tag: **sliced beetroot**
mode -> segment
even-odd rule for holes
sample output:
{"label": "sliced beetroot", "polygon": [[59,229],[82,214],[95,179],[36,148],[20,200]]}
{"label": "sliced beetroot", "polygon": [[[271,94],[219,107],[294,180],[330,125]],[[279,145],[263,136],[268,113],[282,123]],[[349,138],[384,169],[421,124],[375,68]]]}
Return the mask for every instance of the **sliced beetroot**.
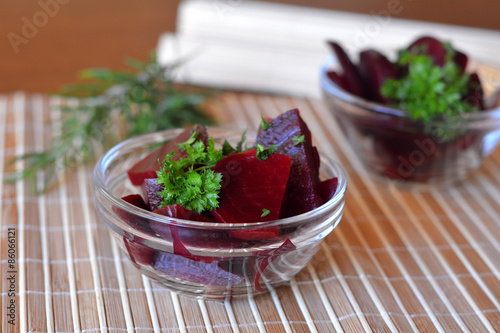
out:
{"label": "sliced beetroot", "polygon": [[121,198],[123,200],[139,208],[146,210],[150,210],[148,205],[146,203],[143,198],[140,194],[130,194],[132,195],[125,196]]}
{"label": "sliced beetroot", "polygon": [[352,90],[351,92],[349,85],[348,85],[344,76],[334,71],[330,71],[326,73],[330,80],[331,80],[344,90],[349,92],[355,94]]}
{"label": "sliced beetroot", "polygon": [[343,70],[343,76],[348,87],[350,88],[347,90],[358,96],[362,97],[366,97],[366,93],[363,84],[362,80],[356,67],[351,61],[349,57],[343,49],[339,44],[335,42],[329,41],[328,43],[336,55],[339,62]]}
{"label": "sliced beetroot", "polygon": [[[284,197],[290,172],[291,160],[289,156],[274,153],[264,160],[257,159],[255,148],[247,151],[228,156],[217,163],[214,170],[223,175],[222,186],[219,196],[219,206],[211,212],[217,220],[224,223],[264,222],[281,218]],[[227,171],[229,167],[237,164],[240,172],[231,174]],[[267,215],[263,214],[264,209],[269,211]]]}
{"label": "sliced beetroot", "polygon": [[318,191],[323,199],[325,203],[331,199],[335,194],[337,189],[338,183],[338,178],[335,177],[318,183]]}
{"label": "sliced beetroot", "polygon": [[257,291],[262,291],[265,289],[260,281],[263,273],[270,264],[281,256],[290,252],[296,249],[295,245],[287,238],[280,247],[275,249],[269,250],[261,251],[256,254],[256,258],[255,263],[253,268],[254,270],[254,286]]}
{"label": "sliced beetroot", "polygon": [[[161,222],[151,220],[149,223],[154,232],[164,239],[173,241],[174,254],[178,254],[190,259],[210,262],[214,259],[210,257],[203,257],[192,255],[185,246],[185,241],[192,245],[202,246],[207,245],[207,241],[214,241],[208,237],[210,234],[213,238],[213,233],[202,230],[173,225],[167,221]],[[215,220],[193,212],[177,204],[173,205],[169,205],[153,211],[154,213],[170,217],[194,221],[207,222],[215,222]],[[221,234],[217,240],[224,238]]]}
{"label": "sliced beetroot", "polygon": [[142,244],[136,240],[130,240],[125,236],[123,236],[123,241],[126,249],[133,263],[138,264],[149,266],[151,264],[152,258],[155,252],[156,251]]}
{"label": "sliced beetroot", "polygon": [[[211,212],[219,222],[230,223],[260,222],[274,220],[280,218],[284,205],[284,201],[291,163],[291,158],[285,155],[273,154],[263,161],[256,158],[256,151],[253,149],[248,151],[232,155],[220,161],[215,167],[215,171],[223,174],[223,187],[219,195],[219,207]],[[239,230],[227,231],[233,238],[250,241],[271,239],[278,236],[280,230],[275,226],[270,226]],[[229,166],[238,165],[239,173],[233,174],[226,172]],[[270,211],[266,216],[264,210]]]}
{"label": "sliced beetroot", "polygon": [[158,193],[164,189],[164,184],[158,184],[156,178],[148,178],[144,180],[142,187],[144,195],[146,199],[146,202],[150,210],[153,211],[160,207],[161,203],[162,203],[163,199]]}
{"label": "sliced beetroot", "polygon": [[[445,45],[437,39],[429,36],[426,36],[418,38],[407,48],[414,53],[421,54],[425,54],[431,56],[434,60],[434,64],[438,66],[443,66],[446,60],[447,52]],[[462,52],[455,50],[455,53],[452,59],[455,64],[460,68],[462,73],[464,72],[468,62],[468,57]]]}
{"label": "sliced beetroot", "polygon": [[313,146],[312,149],[312,155],[314,164],[313,170],[319,174],[320,162],[320,158],[319,153],[317,147]]}
{"label": "sliced beetroot", "polygon": [[453,60],[458,66],[461,70],[462,73],[465,72],[466,66],[467,68],[468,59],[467,55],[459,51],[455,50],[455,54],[453,58]]}
{"label": "sliced beetroot", "polygon": [[207,146],[208,139],[208,135],[205,127],[201,125],[194,125],[187,128],[176,137],[168,142],[160,148],[155,150],[132,166],[127,172],[132,184],[137,186],[142,185],[144,179],[157,177],[156,172],[160,170],[161,165],[160,162],[162,162],[167,154],[171,152],[178,152],[173,157],[173,159],[178,160],[186,156],[185,152],[181,151],[177,144],[185,142],[190,138],[195,130],[199,132],[200,134],[197,140],[202,140]]}
{"label": "sliced beetroot", "polygon": [[431,56],[434,60],[434,64],[438,66],[443,66],[445,62],[447,52],[445,47],[444,47],[443,43],[435,38],[428,36],[423,36],[414,41],[408,48],[409,51],[416,54],[423,54]]}
{"label": "sliced beetroot", "polygon": [[473,73],[469,74],[468,91],[464,98],[464,101],[476,107],[480,110],[484,110],[484,94],[481,83],[480,79],[477,73]]}
{"label": "sliced beetroot", "polygon": [[[282,217],[288,217],[297,215],[311,210],[320,206],[324,201],[317,192],[316,185],[319,181],[318,162],[317,153],[312,145],[311,134],[307,126],[301,118],[298,109],[293,109],[282,114],[269,123],[271,126],[260,134],[256,141],[266,148],[276,143],[277,147],[276,153],[287,155],[292,158],[292,162],[288,184],[288,189],[286,195],[286,208]],[[292,138],[304,136],[304,142],[297,144]]]}
{"label": "sliced beetroot", "polygon": [[358,66],[359,72],[364,84],[367,96],[367,98],[376,102],[384,104],[389,103],[388,99],[381,95],[380,90],[387,79],[397,79],[398,76],[397,69],[384,55],[374,50],[365,50],[360,53],[360,62]]}
{"label": "sliced beetroot", "polygon": [[187,209],[179,204],[172,205],[168,205],[154,211],[154,213],[164,215],[170,217],[182,219],[187,220],[203,222],[217,222],[212,218],[210,218]]}
{"label": "sliced beetroot", "polygon": [[170,277],[205,286],[218,287],[225,287],[230,288],[243,282],[244,278],[236,274],[233,274],[219,267],[217,260],[210,263],[192,260],[183,256],[165,252],[158,252],[153,258],[153,268],[161,272]]}
{"label": "sliced beetroot", "polygon": [[[133,228],[151,235],[155,233],[154,232],[149,225],[149,219],[141,217],[131,212],[122,209],[117,207],[118,206],[113,206],[113,211],[126,223]],[[134,194],[122,197],[121,199],[139,208],[149,211],[149,207],[148,206],[143,199],[141,195],[137,194]]]}

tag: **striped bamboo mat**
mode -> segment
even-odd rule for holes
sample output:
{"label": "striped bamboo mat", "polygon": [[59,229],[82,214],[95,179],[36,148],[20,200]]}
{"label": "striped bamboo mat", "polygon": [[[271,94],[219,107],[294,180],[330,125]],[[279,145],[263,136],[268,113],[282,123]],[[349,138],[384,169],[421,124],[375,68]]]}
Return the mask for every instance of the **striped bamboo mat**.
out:
{"label": "striped bamboo mat", "polygon": [[[93,204],[92,167],[82,168],[64,175],[65,184],[41,196],[32,195],[26,182],[7,185],[0,182],[0,211],[1,221],[0,254],[2,266],[1,332],[312,332],[500,332],[500,150],[489,157],[467,182],[450,190],[425,193],[413,193],[375,182],[369,178],[340,132],[338,126],[321,101],[228,92],[213,101],[215,116],[221,123],[254,128],[260,123],[260,115],[274,116],[290,108],[298,107],[309,126],[319,148],[342,163],[348,175],[348,191],[344,217],[339,226],[326,240],[312,262],[287,285],[264,295],[229,301],[197,301],[168,291],[139,274],[118,250],[103,224],[96,220]],[[49,107],[52,101],[43,96],[15,94],[0,97],[0,175],[5,176],[4,162],[13,155],[40,150],[48,144],[52,130],[45,124],[50,118]],[[9,265],[9,231],[15,231],[15,265]],[[10,294],[12,281],[17,295]],[[14,315],[14,325],[8,323]]]}

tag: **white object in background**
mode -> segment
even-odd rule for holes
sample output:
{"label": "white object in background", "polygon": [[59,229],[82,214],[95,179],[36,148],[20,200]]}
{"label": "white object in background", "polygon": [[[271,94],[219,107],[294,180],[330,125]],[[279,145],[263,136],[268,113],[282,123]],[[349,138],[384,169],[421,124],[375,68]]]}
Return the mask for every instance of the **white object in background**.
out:
{"label": "white object in background", "polygon": [[319,69],[322,62],[331,52],[324,41],[329,39],[339,41],[356,63],[358,51],[370,47],[378,49],[389,55],[394,53],[396,49],[406,46],[415,38],[425,34],[451,41],[456,48],[467,53],[469,57],[478,61],[500,67],[500,31],[464,27],[399,19],[396,14],[404,9],[404,3],[400,3],[399,7],[383,8],[376,12],[386,16],[365,15],[313,8],[254,1],[234,0],[187,0],[180,3],[176,35],[168,33],[161,35],[157,49],[158,58],[161,64],[173,63],[185,57],[192,57],[178,72],[176,81],[235,90],[258,91],[306,97],[320,97]]}

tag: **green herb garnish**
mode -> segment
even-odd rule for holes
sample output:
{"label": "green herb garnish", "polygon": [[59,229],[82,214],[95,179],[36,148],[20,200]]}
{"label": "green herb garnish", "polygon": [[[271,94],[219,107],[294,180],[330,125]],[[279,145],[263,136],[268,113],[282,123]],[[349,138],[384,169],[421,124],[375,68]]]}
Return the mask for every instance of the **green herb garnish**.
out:
{"label": "green herb garnish", "polygon": [[166,129],[182,127],[194,123],[207,125],[213,122],[202,110],[201,105],[206,99],[207,95],[174,86],[172,79],[174,71],[179,65],[164,67],[159,65],[153,54],[147,64],[133,59],[127,59],[126,64],[134,71],[102,69],[87,69],[80,72],[80,79],[86,82],[64,86],[61,91],[54,94],[61,96],[78,98],[78,103],[61,107],[62,114],[60,131],[52,140],[47,150],[16,157],[9,162],[11,164],[18,160],[25,160],[27,167],[22,172],[12,174],[8,181],[23,179],[35,180],[39,171],[44,171],[44,187],[38,191],[45,191],[51,180],[60,170],[81,165],[91,160],[96,150],[100,151],[104,150],[128,137]]}
{"label": "green herb garnish", "polygon": [[440,67],[434,65],[432,57],[416,52],[405,51],[400,53],[399,64],[403,66],[408,66],[408,75],[398,80],[388,79],[381,88],[382,95],[394,101],[393,105],[401,109],[408,111],[412,118],[426,122],[444,117],[449,118],[465,113],[476,111],[478,109],[468,103],[463,101],[464,94],[466,94],[468,89],[467,85],[469,80],[469,76],[462,73],[459,67],[451,60],[454,52],[452,48],[448,46],[448,51],[444,66]]}
{"label": "green herb garnish", "polygon": [[270,210],[269,210],[265,208],[263,208],[262,211],[261,217],[264,217],[270,214]]}
{"label": "green herb garnish", "polygon": [[226,140],[224,142],[222,147],[223,153],[224,156],[228,156],[232,153],[238,153],[244,151],[243,146],[246,140],[246,134],[247,130],[246,130],[242,133],[240,141],[237,144],[236,148],[233,148],[230,143]]}
{"label": "green herb garnish", "polygon": [[293,136],[292,139],[294,141],[293,146],[296,146],[301,143],[305,142],[305,135],[301,135],[303,136]]}
{"label": "green herb garnish", "polygon": [[218,207],[219,192],[221,188],[222,174],[214,172],[211,168],[215,166],[217,162],[224,157],[223,150],[215,150],[213,138],[209,138],[208,145],[206,148],[202,141],[197,141],[193,143],[191,139],[183,143],[177,145],[186,152],[187,156],[177,161],[172,158],[177,152],[168,153],[162,164],[162,168],[157,172],[158,178],[157,180],[158,184],[164,184],[164,189],[158,193],[163,199],[160,206],[178,204],[197,213],[200,213],[206,210],[212,210]]}
{"label": "green herb garnish", "polygon": [[262,130],[266,130],[271,127],[271,124],[267,122],[264,118],[262,114],[261,115],[262,125],[261,123]]}
{"label": "green herb garnish", "polygon": [[264,148],[261,144],[257,143],[256,146],[256,158],[262,161],[266,159],[276,151],[277,147],[276,143],[267,148]]}

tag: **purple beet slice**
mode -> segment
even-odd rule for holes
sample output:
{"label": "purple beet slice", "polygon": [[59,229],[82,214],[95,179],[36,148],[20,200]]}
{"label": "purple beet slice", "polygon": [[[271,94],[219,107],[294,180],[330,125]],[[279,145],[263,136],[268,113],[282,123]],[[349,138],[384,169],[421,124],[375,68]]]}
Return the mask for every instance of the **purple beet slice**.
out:
{"label": "purple beet slice", "polygon": [[170,277],[206,286],[215,287],[225,287],[230,288],[243,282],[244,278],[220,268],[217,261],[209,263],[189,259],[183,256],[165,252],[158,252],[153,258],[153,268],[161,272]]}
{"label": "purple beet slice", "polygon": [[[264,222],[281,218],[283,203],[290,172],[291,160],[289,156],[274,153],[264,160],[256,159],[256,148],[247,151],[231,155],[223,159],[216,164],[214,171],[223,174],[222,186],[219,196],[219,206],[211,212],[217,220],[224,223]],[[239,173],[228,174],[228,167],[238,165]],[[263,214],[264,209],[268,211],[267,215]]]}
{"label": "purple beet slice", "polygon": [[151,264],[152,258],[155,252],[156,251],[142,244],[135,240],[130,240],[125,236],[123,236],[123,241],[126,249],[132,262],[136,264],[140,264],[148,266]]}
{"label": "purple beet slice", "polygon": [[[173,225],[167,221],[161,222],[151,220],[149,223],[154,232],[161,237],[167,240],[172,240],[173,243],[174,253],[190,259],[210,262],[214,259],[211,257],[203,257],[192,255],[185,246],[186,241],[187,242],[192,245],[205,246],[210,239],[207,237],[213,233],[203,230]],[[154,213],[170,217],[194,221],[207,222],[215,222],[215,220],[193,212],[177,204],[173,205],[169,205],[153,211]]]}
{"label": "purple beet slice", "polygon": [[366,97],[366,93],[363,84],[362,80],[356,67],[351,61],[349,57],[344,50],[337,42],[329,41],[328,43],[336,55],[339,62],[343,70],[343,76],[348,87],[350,88],[347,90],[358,96],[362,97]]}
{"label": "purple beet slice", "polygon": [[465,72],[466,66],[467,68],[468,59],[467,55],[459,51],[455,50],[455,54],[453,58],[453,60],[458,66],[461,70],[462,73]]}
{"label": "purple beet slice", "polygon": [[[276,153],[287,155],[291,157],[292,161],[286,196],[286,207],[284,213],[281,217],[288,217],[297,215],[314,209],[320,206],[324,201],[317,191],[316,183],[319,183],[318,160],[317,153],[312,145],[311,134],[307,126],[301,118],[298,109],[293,109],[282,114],[269,123],[271,126],[259,135],[256,142],[267,148],[275,143],[277,147]],[[293,138],[304,136],[304,142],[297,144]]]}
{"label": "purple beet slice", "polygon": [[337,189],[338,183],[338,178],[332,178],[318,183],[318,191],[323,199],[325,203],[331,199],[334,195]]}
{"label": "purple beet slice", "polygon": [[334,71],[330,71],[326,73],[330,80],[331,80],[335,83],[341,88],[346,91],[350,92],[350,93],[355,94],[353,91],[351,91],[349,85],[348,85],[344,76]]}
{"label": "purple beet slice", "polygon": [[423,54],[431,56],[434,60],[434,64],[437,66],[443,66],[445,62],[447,52],[445,47],[444,47],[443,43],[435,38],[428,36],[423,36],[414,41],[407,49],[415,54]]}
{"label": "purple beet slice", "polygon": [[380,90],[387,79],[396,79],[398,75],[396,67],[382,54],[374,50],[365,50],[360,53],[360,62],[358,66],[360,75],[364,83],[367,96],[367,98],[376,102],[384,104],[389,103],[388,99],[381,95]]}
{"label": "purple beet slice", "polygon": [[468,90],[466,96],[464,97],[464,101],[476,107],[480,110],[484,110],[484,94],[480,80],[478,74],[474,72],[474,73],[469,74]]}
{"label": "purple beet slice", "polygon": [[[126,223],[133,228],[146,233],[153,235],[154,231],[150,227],[148,219],[138,216],[131,212],[126,211],[113,205],[113,211]],[[121,199],[139,208],[149,211],[149,207],[144,201],[141,195],[137,194],[133,194],[126,196],[122,197]]]}
{"label": "purple beet slice", "polygon": [[153,211],[159,208],[163,200],[163,199],[158,193],[164,189],[164,184],[158,184],[156,178],[145,178],[142,186],[144,195],[146,199],[146,203],[151,211]]}
{"label": "purple beet slice", "polygon": [[132,184],[138,186],[142,185],[144,179],[157,177],[156,172],[160,170],[161,164],[158,162],[162,162],[167,154],[171,152],[178,152],[173,157],[176,161],[184,157],[185,157],[185,152],[181,151],[179,147],[175,144],[186,142],[191,136],[194,131],[198,131],[200,135],[197,140],[202,140],[207,146],[208,139],[208,135],[205,127],[201,125],[194,125],[188,128],[187,128],[175,138],[168,142],[160,148],[155,150],[132,166],[127,172]]}
{"label": "purple beet slice", "polygon": [[270,250],[261,251],[256,254],[257,258],[255,265],[254,280],[254,286],[257,291],[262,291],[265,289],[260,280],[263,273],[268,266],[270,264],[281,256],[296,249],[295,245],[291,242],[289,238],[286,238],[282,245],[278,248]]}

